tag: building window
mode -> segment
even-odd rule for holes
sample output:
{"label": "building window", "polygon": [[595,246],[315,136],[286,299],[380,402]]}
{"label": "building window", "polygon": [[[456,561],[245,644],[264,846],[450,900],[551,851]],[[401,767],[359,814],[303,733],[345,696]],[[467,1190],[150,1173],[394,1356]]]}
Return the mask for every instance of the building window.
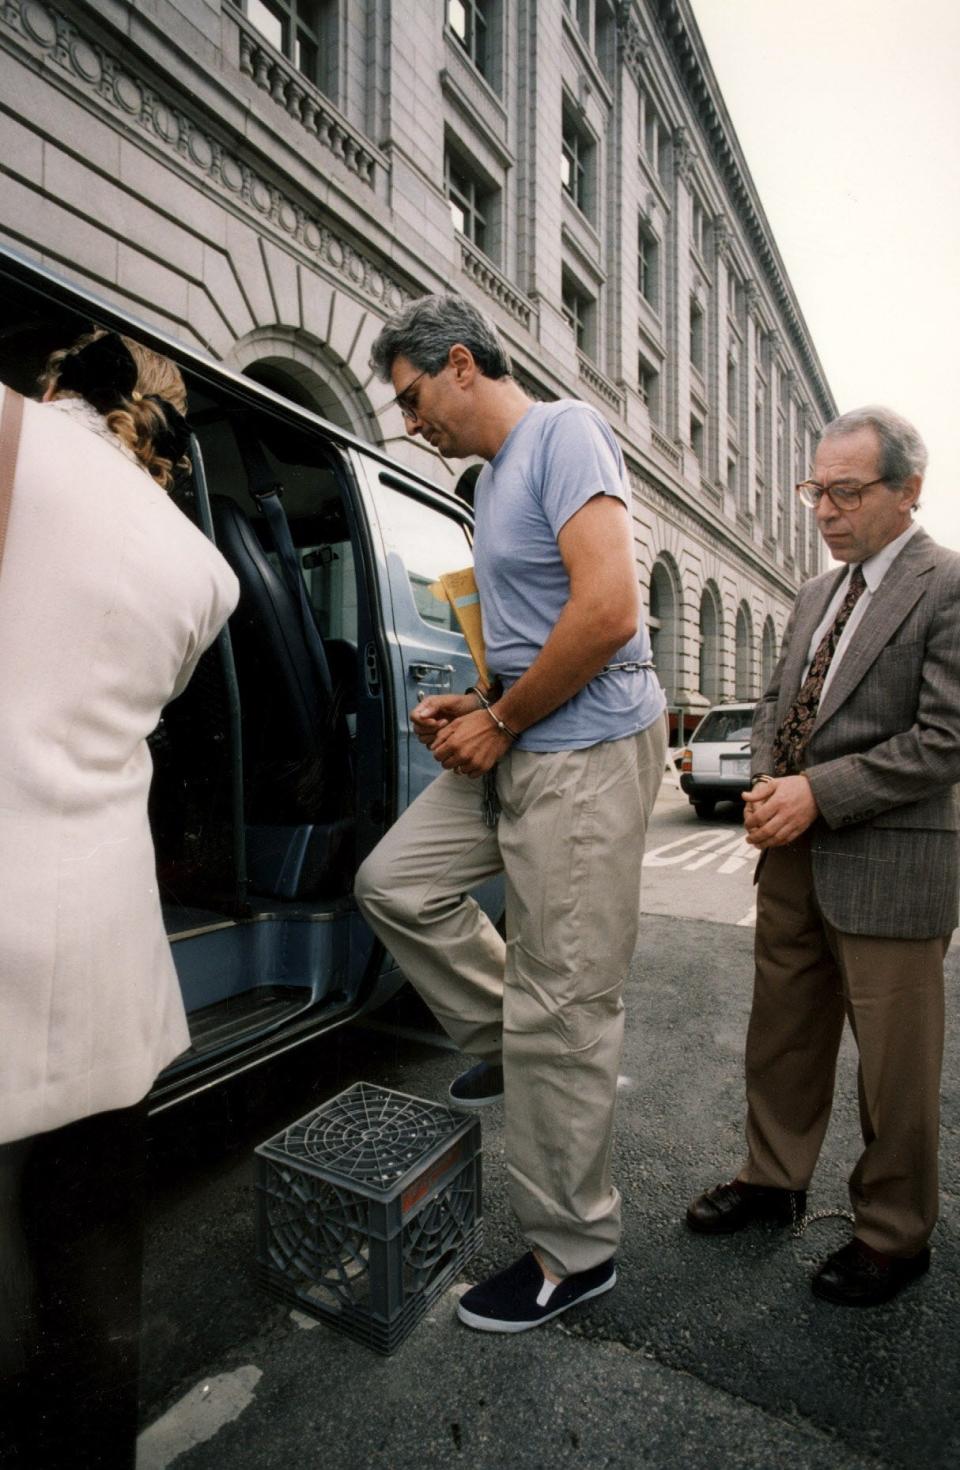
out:
{"label": "building window", "polygon": [[690,444],[693,452],[702,465],[704,455],[704,423],[695,416],[691,416],[690,423]]}
{"label": "building window", "polygon": [[738,415],[739,407],[738,366],[735,356],[731,355],[727,358],[726,379],[727,412],[730,419],[736,422]]}
{"label": "building window", "polygon": [[591,20],[591,0],[564,0],[564,6],[575,22],[578,29],[586,41],[590,44]]}
{"label": "building window", "polygon": [[562,133],[561,179],[563,188],[577,208],[589,218],[593,211],[593,191],[594,143],[591,135],[581,128],[568,110],[564,107]]}
{"label": "building window", "polygon": [[648,597],[648,621],[653,659],[660,681],[669,701],[679,684],[678,673],[678,637],[682,622],[674,580],[666,564],[658,558],[652,569]]}
{"label": "building window", "polygon": [[577,349],[592,357],[595,353],[594,328],[595,308],[595,301],[585,293],[576,281],[565,272],[563,277],[562,292],[562,308],[564,317],[573,332]]}
{"label": "building window", "polygon": [[326,80],[321,43],[321,27],[326,6],[321,0],[232,0],[265,40],[283,54],[305,77],[316,85],[323,86]]}
{"label": "building window", "polygon": [[739,478],[738,461],[735,456],[728,456],[727,463],[726,486],[729,493],[735,497],[738,495],[738,482]]}
{"label": "building window", "polygon": [[691,243],[702,258],[705,254],[706,238],[706,215],[703,207],[698,199],[694,198],[692,202]]}
{"label": "building window", "polygon": [[699,624],[700,641],[698,685],[700,693],[712,702],[719,699],[721,691],[720,666],[720,619],[718,594],[708,584],[701,593]]}
{"label": "building window", "polygon": [[610,0],[597,0],[594,21],[594,49],[601,71],[608,82],[613,85],[616,76],[617,42],[616,11]]}
{"label": "building window", "polygon": [[447,0],[447,22],[451,31],[477,70],[486,76],[489,69],[489,28],[489,0]]}
{"label": "building window", "polygon": [[648,412],[651,423],[656,424],[660,423],[660,372],[649,362],[641,354],[638,359],[638,393]]}
{"label": "building window", "polygon": [[690,360],[693,367],[702,375],[704,371],[705,363],[704,311],[699,303],[694,298],[690,304],[689,328],[690,338],[689,344]]}
{"label": "building window", "polygon": [[647,225],[641,221],[638,230],[638,287],[640,295],[656,310],[659,305],[659,245],[656,237]]}
{"label": "building window", "polygon": [[761,670],[762,686],[764,690],[770,685],[775,669],[777,660],[776,649],[776,634],[772,619],[768,616],[765,620],[762,633],[761,662]]}
{"label": "building window", "polygon": [[766,398],[762,386],[758,386],[755,401],[755,431],[756,465],[758,475],[763,476],[766,470]]}
{"label": "building window", "polygon": [[455,229],[486,254],[492,255],[493,241],[492,216],[493,208],[493,193],[459,156],[448,147],[445,152],[444,163],[445,191],[449,204],[452,222]]}
{"label": "building window", "polygon": [[737,611],[735,629],[735,698],[744,700],[754,698],[752,643],[752,627],[749,609],[745,603],[741,603]]}
{"label": "building window", "polygon": [[727,278],[727,307],[728,313],[735,321],[738,317],[740,308],[740,285],[735,275],[729,271]]}
{"label": "building window", "polygon": [[639,139],[641,149],[653,174],[659,178],[661,170],[663,139],[664,131],[657,112],[650,99],[645,93],[641,93],[640,98]]}

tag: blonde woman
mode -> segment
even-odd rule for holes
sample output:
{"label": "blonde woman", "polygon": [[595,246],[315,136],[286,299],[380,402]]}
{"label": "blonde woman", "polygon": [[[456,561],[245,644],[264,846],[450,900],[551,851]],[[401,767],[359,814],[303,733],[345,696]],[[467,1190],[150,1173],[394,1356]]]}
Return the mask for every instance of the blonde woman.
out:
{"label": "blonde woman", "polygon": [[[140,1278],[143,1240],[142,1157],[146,1097],[158,1072],[189,1044],[186,1020],[161,916],[147,808],[152,765],[146,741],[166,702],[179,693],[236,604],[236,579],[214,547],[184,516],[165,492],[187,462],[186,392],[177,367],[131,340],[97,330],[51,357],[41,380],[43,402],[25,402],[3,389],[0,457],[7,465],[9,519],[0,568],[0,1148],[0,1374],[9,1392],[0,1417],[0,1459],[4,1464],[133,1467],[136,1429]],[[9,419],[22,410],[19,438]]]}

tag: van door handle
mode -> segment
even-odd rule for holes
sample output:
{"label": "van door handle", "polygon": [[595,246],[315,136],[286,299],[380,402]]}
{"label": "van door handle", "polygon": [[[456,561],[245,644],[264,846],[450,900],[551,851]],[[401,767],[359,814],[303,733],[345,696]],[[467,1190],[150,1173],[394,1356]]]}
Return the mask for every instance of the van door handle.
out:
{"label": "van door handle", "polygon": [[437,664],[422,662],[412,662],[409,666],[409,672],[420,687],[436,692],[449,692],[452,688],[452,677],[454,670],[454,666],[450,664]]}

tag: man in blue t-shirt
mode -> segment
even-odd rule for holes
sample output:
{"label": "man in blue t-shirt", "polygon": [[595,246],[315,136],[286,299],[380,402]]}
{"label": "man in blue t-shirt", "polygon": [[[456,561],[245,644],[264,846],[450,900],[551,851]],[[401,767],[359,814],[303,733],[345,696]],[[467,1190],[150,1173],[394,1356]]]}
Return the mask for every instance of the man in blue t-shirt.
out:
{"label": "man in blue t-shirt", "polygon": [[[666,740],[663,699],[642,620],[634,556],[630,491],[620,447],[601,415],[576,399],[535,404],[510,375],[507,354],[492,324],[462,297],[428,295],[389,321],[373,345],[372,366],[394,386],[407,429],[450,457],[479,456],[486,461],[475,487],[475,569],[492,684],[465,693],[427,697],[411,713],[414,729],[444,770],[391,829],[357,874],[356,898],[376,932],[458,1045],[480,1061],[450,1086],[451,1103],[474,1108],[503,1097],[510,1197],[531,1252],[464,1295],[458,1314],[471,1327],[494,1331],[524,1331],[614,1286],[621,1200],[609,1174],[616,1087],[623,1035],[622,985],[635,947],[645,830],[663,772]],[[507,890],[507,944],[468,894],[478,883],[502,870]],[[500,817],[492,824],[483,789],[494,778]]]}

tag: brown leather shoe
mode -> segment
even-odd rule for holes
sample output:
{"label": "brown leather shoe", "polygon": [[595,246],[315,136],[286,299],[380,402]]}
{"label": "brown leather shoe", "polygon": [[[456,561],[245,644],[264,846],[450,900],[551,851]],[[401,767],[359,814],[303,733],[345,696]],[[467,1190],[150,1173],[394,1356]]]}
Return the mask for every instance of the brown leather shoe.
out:
{"label": "brown leather shoe", "polygon": [[888,1301],[929,1269],[931,1254],[928,1246],[911,1257],[891,1257],[874,1250],[855,1236],[848,1244],[832,1254],[821,1264],[811,1281],[811,1288],[815,1296],[836,1304],[855,1306],[874,1306]]}
{"label": "brown leather shoe", "polygon": [[802,1216],[806,1207],[806,1193],[752,1184],[736,1180],[710,1188],[691,1203],[686,1214],[686,1223],[692,1231],[707,1234],[723,1234],[736,1232],[755,1221],[763,1221],[777,1225],[789,1225]]}

